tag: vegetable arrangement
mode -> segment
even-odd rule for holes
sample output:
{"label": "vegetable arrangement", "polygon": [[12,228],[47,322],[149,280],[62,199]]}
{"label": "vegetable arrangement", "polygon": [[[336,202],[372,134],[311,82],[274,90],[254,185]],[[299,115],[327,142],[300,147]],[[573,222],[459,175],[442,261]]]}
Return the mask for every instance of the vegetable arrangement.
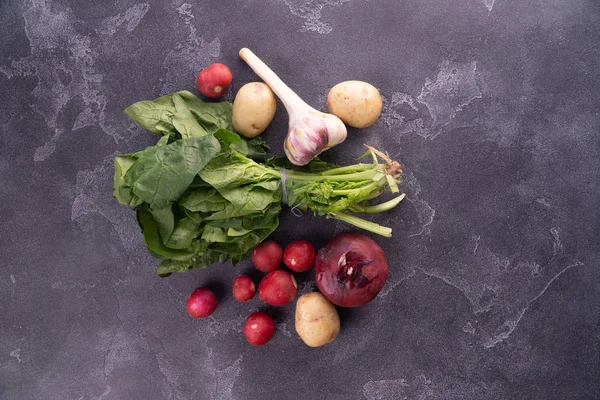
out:
{"label": "vegetable arrangement", "polygon": [[[328,96],[329,115],[308,105],[250,50],[242,49],[238,55],[267,83],[251,82],[241,87],[233,102],[204,102],[189,91],[179,91],[151,101],[140,101],[126,108],[124,113],[142,127],[160,136],[156,144],[138,152],[114,157],[114,196],[120,203],[133,208],[149,253],[161,260],[157,273],[161,276],[207,267],[212,263],[230,261],[234,264],[250,256],[255,267],[266,274],[257,286],[248,275],[239,275],[232,284],[232,296],[240,303],[250,302],[258,290],[260,300],[271,306],[285,306],[295,299],[298,286],[292,273],[278,268],[283,262],[292,272],[303,273],[315,266],[315,281],[321,293],[308,293],[299,298],[296,305],[296,332],[308,346],[317,347],[335,340],[340,330],[340,321],[335,306],[354,307],[363,305],[374,299],[384,286],[388,270],[384,252],[372,239],[360,234],[340,234],[316,252],[310,241],[300,240],[293,241],[283,250],[274,240],[265,240],[279,225],[279,213],[287,206],[342,221],[376,234],[389,237],[393,230],[354,215],[384,212],[396,207],[404,197],[402,193],[380,204],[369,204],[386,190],[399,194],[401,165],[370,145],[363,155],[369,161],[347,166],[329,164],[317,158],[320,153],[344,141],[347,134],[345,123],[354,127],[366,127],[374,123],[381,113],[381,97],[376,88],[364,81],[346,81],[333,87]],[[268,146],[258,135],[268,127],[276,112],[276,94],[283,103],[289,115],[289,131],[283,147],[287,158],[267,157]],[[196,80],[198,91],[208,98],[220,98],[233,79],[228,66],[216,63],[202,70]],[[274,336],[275,324],[267,312],[255,312],[248,317],[242,330],[250,345],[262,346]],[[193,318],[209,317],[217,308],[217,297],[208,288],[196,288],[188,298],[186,308]]]}
{"label": "vegetable arrangement", "polygon": [[163,276],[230,260],[234,264],[242,260],[277,227],[284,197],[289,206],[346,222],[366,230],[385,236],[391,236],[391,229],[360,218],[349,213],[376,213],[392,209],[402,200],[403,194],[382,204],[371,206],[365,203],[380,194],[385,187],[397,194],[401,170],[399,164],[375,149],[369,147],[366,154],[372,156],[372,162],[340,167],[317,160],[312,161],[303,170],[287,169],[292,166],[285,160],[273,158],[266,159],[266,146],[260,138],[246,141],[233,132],[231,103],[206,103],[186,90],[149,101],[137,102],[124,111],[131,119],[146,129],[162,136],[156,144],[136,153],[117,156],[115,160],[114,195],[120,203],[134,207],[147,246],[153,255],[162,260],[157,273]]}

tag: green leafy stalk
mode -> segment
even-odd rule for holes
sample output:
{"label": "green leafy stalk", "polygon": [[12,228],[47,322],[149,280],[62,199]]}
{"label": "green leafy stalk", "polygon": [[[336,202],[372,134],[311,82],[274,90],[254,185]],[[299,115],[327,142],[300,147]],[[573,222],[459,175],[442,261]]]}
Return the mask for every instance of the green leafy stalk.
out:
{"label": "green leafy stalk", "polygon": [[[266,158],[267,145],[259,138],[246,141],[232,131],[230,102],[205,103],[189,92],[182,91],[151,101],[142,101],[127,108],[125,112],[132,120],[150,131],[162,136],[156,145],[132,154],[115,157],[114,196],[120,203],[135,208],[138,222],[150,254],[162,260],[157,272],[160,276],[205,267],[213,263],[230,261],[234,264],[246,258],[253,249],[278,227],[284,191],[289,206],[346,222],[359,228],[384,236],[391,236],[391,229],[348,213],[372,214],[387,211],[397,206],[404,194],[377,205],[367,204],[385,191],[397,192],[401,174],[400,165],[381,152],[369,146],[365,155],[371,155],[373,162],[340,167],[316,159],[299,170],[284,159]],[[286,169],[285,187],[282,183],[282,167]]]}
{"label": "green leafy stalk", "polygon": [[392,237],[392,229],[388,227],[384,227],[380,225],[360,218],[355,216],[346,214],[342,212],[337,212],[335,213],[330,213],[329,215],[334,218],[339,220],[350,224],[360,228],[377,234],[383,236],[388,237]]}
{"label": "green leafy stalk", "polygon": [[406,197],[404,193],[399,196],[386,202],[376,205],[368,206],[356,205],[352,207],[353,211],[365,214],[374,214],[390,210],[395,207]]}

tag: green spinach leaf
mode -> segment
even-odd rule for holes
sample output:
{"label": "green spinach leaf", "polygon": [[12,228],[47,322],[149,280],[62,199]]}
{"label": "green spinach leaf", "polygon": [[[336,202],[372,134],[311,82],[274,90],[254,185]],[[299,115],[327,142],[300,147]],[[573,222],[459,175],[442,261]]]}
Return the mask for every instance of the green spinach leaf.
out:
{"label": "green spinach leaf", "polygon": [[127,172],[135,162],[138,159],[133,155],[121,155],[114,158],[114,169],[115,169],[113,181],[113,196],[122,204],[134,207],[143,203],[143,201],[132,192],[132,188],[125,182],[125,176]]}
{"label": "green spinach leaf", "polygon": [[184,249],[175,249],[167,247],[164,243],[160,235],[160,229],[146,205],[137,208],[136,212],[137,220],[142,232],[147,247],[156,255],[166,258],[182,261],[191,260],[201,249],[200,243],[196,242]]}
{"label": "green spinach leaf", "polygon": [[133,121],[144,128],[156,134],[178,137],[188,137],[201,136],[216,132],[220,128],[232,131],[232,105],[228,102],[204,102],[188,91],[180,91],[149,101],[142,101],[135,103],[124,110],[125,114]]}
{"label": "green spinach leaf", "polygon": [[208,133],[214,133],[220,129],[225,129],[230,131],[234,131],[232,120],[232,104],[226,101],[220,102],[204,102],[189,91],[180,91],[179,94],[191,112]]}
{"label": "green spinach leaf", "polygon": [[132,188],[132,192],[143,201],[149,204],[151,209],[160,209],[169,206],[171,202],[177,200],[193,181],[198,172],[219,152],[220,146],[217,140],[211,135],[186,139],[181,139],[169,144],[160,143],[144,150],[135,163],[129,167],[124,178],[126,185]]}
{"label": "green spinach leaf", "polygon": [[206,220],[211,220],[244,216],[249,215],[255,215],[265,209],[271,204],[281,202],[281,181],[266,181],[253,184],[229,188],[223,188],[219,190],[220,195],[229,202],[223,210],[213,212]]}
{"label": "green spinach leaf", "polygon": [[222,210],[227,206],[228,202],[216,189],[198,189],[186,192],[178,201],[179,205],[190,211],[208,213]]}
{"label": "green spinach leaf", "polygon": [[158,226],[159,234],[163,243],[166,244],[171,236],[175,227],[175,218],[172,210],[172,206],[170,205],[164,208],[154,210],[150,209],[149,211],[151,214],[157,226]]}
{"label": "green spinach leaf", "polygon": [[226,151],[222,151],[216,156],[199,172],[199,176],[206,182],[218,190],[229,187],[235,187],[258,182],[272,180],[280,180],[279,175],[272,169],[264,166],[252,160],[232,148]]}
{"label": "green spinach leaf", "polygon": [[175,249],[186,249],[190,247],[202,229],[201,225],[196,222],[192,219],[188,217],[185,217],[178,220],[175,225],[173,231],[165,245],[170,248]]}

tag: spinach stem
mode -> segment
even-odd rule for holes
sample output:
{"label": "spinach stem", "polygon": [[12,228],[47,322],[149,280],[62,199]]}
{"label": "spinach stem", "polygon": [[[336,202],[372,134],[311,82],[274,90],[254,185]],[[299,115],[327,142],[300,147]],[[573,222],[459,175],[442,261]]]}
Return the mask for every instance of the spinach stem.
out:
{"label": "spinach stem", "polygon": [[[301,172],[292,170],[286,170],[288,180],[289,179],[300,181],[354,181],[369,180],[374,178],[380,172],[376,170],[368,170],[354,173],[338,175],[329,176],[325,176],[320,174],[310,173]],[[279,177],[280,177],[280,172],[275,170],[274,170]]]}
{"label": "spinach stem", "polygon": [[351,173],[357,172],[374,169],[377,166],[374,164],[368,164],[360,163],[358,164],[335,168],[324,171],[320,173],[323,176],[337,175],[342,173],[353,172]]}
{"label": "spinach stem", "polygon": [[363,186],[357,188],[349,189],[335,189],[331,191],[331,194],[334,195],[339,196],[343,196],[358,192],[369,191],[372,189],[375,189],[379,187],[378,183],[376,182],[371,181],[365,181],[370,183]]}
{"label": "spinach stem", "polygon": [[336,212],[334,213],[329,213],[328,215],[333,218],[350,224],[362,229],[387,237],[392,237],[392,229],[363,219],[355,216],[346,214],[341,212]]}
{"label": "spinach stem", "polygon": [[375,205],[371,206],[365,206],[357,205],[353,206],[353,210],[357,212],[368,214],[373,214],[382,212],[387,211],[395,207],[405,198],[405,193],[395,198],[380,204]]}

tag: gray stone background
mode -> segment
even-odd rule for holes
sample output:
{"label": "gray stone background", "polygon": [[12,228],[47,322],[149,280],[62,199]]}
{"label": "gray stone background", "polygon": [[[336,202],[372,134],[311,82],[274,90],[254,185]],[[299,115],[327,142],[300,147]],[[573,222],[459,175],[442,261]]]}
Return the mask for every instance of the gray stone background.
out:
{"label": "gray stone background", "polygon": [[[600,2],[593,0],[332,0],[162,1],[0,0],[0,399],[29,399],[600,399],[599,179],[600,175]],[[342,310],[342,332],[333,344],[310,350],[295,336],[292,304],[278,311],[276,336],[263,348],[253,348],[244,341],[240,328],[247,314],[262,307],[257,298],[244,306],[233,301],[228,289],[236,274],[252,270],[249,260],[235,267],[225,264],[164,279],[155,276],[156,261],[147,254],[132,212],[111,198],[113,156],[152,145],[157,138],[131,124],[121,110],[131,103],[181,89],[194,90],[195,73],[214,61],[230,65],[235,79],[225,98],[231,101],[238,87],[257,78],[236,54],[245,45],[254,51],[309,103],[323,110],[328,89],[340,81],[359,78],[377,85],[384,98],[384,111],[377,124],[363,131],[350,130],[348,141],[327,153],[327,160],[350,164],[366,142],[388,152],[404,164],[406,200],[398,208],[375,219],[394,228],[393,238],[375,238],[389,255],[391,277],[378,299],[360,309]],[[285,209],[274,238],[283,244],[306,237],[317,246],[349,226],[308,215],[297,218]],[[194,287],[212,286],[220,297],[219,309],[207,320],[192,320],[185,312],[184,301]],[[280,155],[288,118],[280,103],[276,119],[263,137]],[[313,290],[310,274],[301,278],[301,293]]]}

